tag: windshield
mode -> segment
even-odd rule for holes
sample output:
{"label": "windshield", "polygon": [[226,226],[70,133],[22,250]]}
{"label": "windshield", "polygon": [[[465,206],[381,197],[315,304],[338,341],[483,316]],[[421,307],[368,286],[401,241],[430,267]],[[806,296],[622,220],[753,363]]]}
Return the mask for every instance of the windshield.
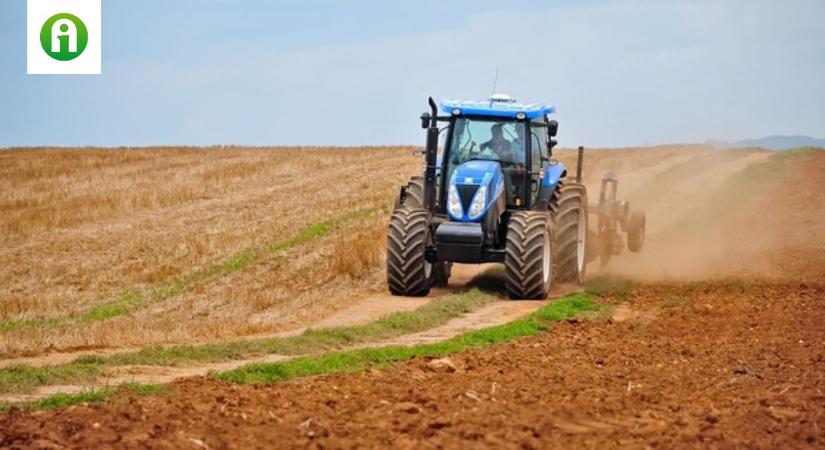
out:
{"label": "windshield", "polygon": [[523,193],[525,158],[526,154],[525,143],[525,123],[520,121],[459,117],[455,121],[453,134],[449,150],[449,157],[445,182],[449,182],[455,168],[467,161],[474,160],[490,160],[500,162],[505,180],[506,199],[508,204],[513,203],[516,198],[524,198]]}
{"label": "windshield", "polygon": [[525,155],[524,131],[525,127],[524,122],[485,120],[487,119],[478,119],[458,118],[455,123],[455,127],[450,150],[450,166],[456,166],[471,159],[482,159],[499,161],[511,165],[517,164],[524,165]]}

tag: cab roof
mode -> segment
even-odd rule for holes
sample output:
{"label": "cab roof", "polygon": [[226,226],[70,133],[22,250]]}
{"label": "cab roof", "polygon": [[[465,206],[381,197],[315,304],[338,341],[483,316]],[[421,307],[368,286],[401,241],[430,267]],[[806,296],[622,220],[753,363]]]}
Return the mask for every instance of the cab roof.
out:
{"label": "cab roof", "polygon": [[556,111],[554,106],[541,104],[530,104],[518,103],[515,98],[502,94],[496,94],[485,100],[464,100],[448,99],[441,102],[441,108],[443,112],[450,114],[455,114],[457,109],[457,114],[511,118],[518,118],[519,113],[523,113],[525,119],[532,119],[539,118],[552,113]]}

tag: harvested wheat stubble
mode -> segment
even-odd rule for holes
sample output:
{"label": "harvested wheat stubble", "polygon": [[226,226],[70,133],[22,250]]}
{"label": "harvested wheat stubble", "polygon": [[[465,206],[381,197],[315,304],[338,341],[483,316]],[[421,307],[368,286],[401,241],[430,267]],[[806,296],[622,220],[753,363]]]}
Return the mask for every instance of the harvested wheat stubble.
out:
{"label": "harvested wheat stubble", "polygon": [[[11,213],[1,215],[0,224],[11,235],[0,251],[7,263],[0,270],[0,317],[9,321],[42,317],[73,317],[80,311],[108,303],[130,289],[166,283],[249,249],[280,241],[306,227],[363,208],[389,205],[394,192],[418,163],[410,149],[363,148],[359,149],[190,149],[7,151],[2,157],[11,163],[3,166],[1,209]],[[221,308],[205,317],[200,312],[170,321],[162,310],[152,317],[140,317],[141,327],[129,316],[112,325],[50,330],[3,331],[0,347],[8,354],[37,352],[48,349],[126,345],[118,336],[126,338],[143,327],[155,330],[150,337],[132,343],[183,342],[197,337],[176,330],[181,322],[213,322],[199,328],[201,337],[212,327],[220,337],[257,331],[217,326]],[[278,297],[305,297],[319,282],[310,278],[294,277],[288,290],[276,285],[239,293],[220,293],[220,283],[198,286],[193,295],[237,305],[251,305],[252,311],[224,311],[254,317],[258,313],[272,314],[266,303],[277,304]],[[337,282],[338,292],[328,291],[324,294],[343,296],[344,307],[352,293],[374,288],[375,281],[365,282],[381,271],[374,255],[368,249],[352,271],[341,260],[336,267],[345,271]],[[258,264],[257,274],[247,275],[255,284],[280,267]],[[72,221],[34,213],[41,205],[43,210],[71,212]],[[282,309],[281,329],[302,321]],[[325,303],[302,298],[300,304],[320,305],[307,315],[323,314]],[[380,168],[383,176],[367,184],[361,175],[364,171],[373,172]],[[377,218],[354,228],[376,230],[382,226]],[[172,298],[169,307],[201,300]],[[302,251],[319,257],[327,246]],[[104,202],[91,199],[92,194],[107,196]],[[342,180],[331,190],[328,179]],[[161,198],[168,195],[169,201],[134,200]],[[174,196],[177,191],[194,194]],[[62,173],[53,169],[61,164]]]}

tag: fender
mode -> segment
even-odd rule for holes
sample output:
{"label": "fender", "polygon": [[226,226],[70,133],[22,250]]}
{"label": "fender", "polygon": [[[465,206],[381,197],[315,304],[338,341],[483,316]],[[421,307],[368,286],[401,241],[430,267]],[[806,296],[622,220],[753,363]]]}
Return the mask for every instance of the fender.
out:
{"label": "fender", "polygon": [[553,202],[559,182],[566,176],[567,172],[564,164],[560,163],[551,164],[545,167],[540,189],[535,209],[546,209],[548,205]]}

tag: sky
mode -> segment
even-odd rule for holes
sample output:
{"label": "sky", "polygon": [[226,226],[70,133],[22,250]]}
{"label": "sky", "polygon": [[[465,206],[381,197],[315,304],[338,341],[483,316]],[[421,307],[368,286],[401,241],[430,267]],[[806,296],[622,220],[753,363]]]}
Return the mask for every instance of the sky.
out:
{"label": "sky", "polygon": [[26,75],[26,0],[0,0],[0,146],[297,145],[349,145],[422,144],[425,136],[417,118],[426,108],[426,97],[480,99],[490,96],[498,67],[497,91],[510,94],[522,101],[556,105],[560,146],[608,147],[735,140],[777,134],[825,135],[825,2],[818,0],[761,1],[707,0],[550,1],[418,0],[413,2],[292,0],[102,0],[103,75]]}

